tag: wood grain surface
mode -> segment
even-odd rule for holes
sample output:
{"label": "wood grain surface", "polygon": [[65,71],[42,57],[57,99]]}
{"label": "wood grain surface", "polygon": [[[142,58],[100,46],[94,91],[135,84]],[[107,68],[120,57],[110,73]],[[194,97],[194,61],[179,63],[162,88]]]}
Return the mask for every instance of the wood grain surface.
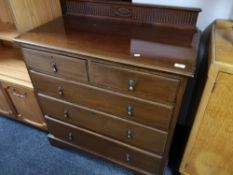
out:
{"label": "wood grain surface", "polygon": [[115,21],[77,16],[63,16],[65,17],[60,17],[46,24],[24,34],[14,40],[22,44],[28,44],[31,46],[37,46],[49,49],[62,51],[64,53],[72,53],[78,55],[84,55],[90,57],[124,64],[154,70],[178,74],[192,77],[195,71],[196,59],[200,34],[199,32],[165,27],[154,27],[150,25],[143,25],[132,23],[127,23],[119,21]]}
{"label": "wood grain surface", "polygon": [[[176,99],[177,91],[179,87],[180,79],[174,79],[154,74],[148,74],[140,72],[129,70],[131,69],[123,69],[119,67],[100,64],[95,62],[91,62],[89,70],[90,70],[90,81],[96,84],[109,89],[134,96],[154,101],[159,101],[167,103],[174,103]],[[130,85],[130,81],[133,81],[132,85]],[[132,86],[132,90],[129,90],[130,86]]]}
{"label": "wood grain surface", "polygon": [[[232,54],[230,47],[232,46],[230,38],[232,30],[228,30],[233,24],[231,21],[220,20],[215,22],[212,29],[210,50],[208,78],[198,110],[183,158],[180,170],[181,174],[186,175],[203,175],[201,174],[210,175],[229,175],[233,174],[232,167],[233,162],[231,158],[233,154],[233,135],[232,128],[233,118],[232,116],[233,112],[232,108],[233,104],[233,95],[232,91],[233,83],[233,66],[231,63],[230,57]],[[230,32],[230,34],[226,33]]]}
{"label": "wood grain surface", "polygon": [[19,85],[7,82],[4,82],[2,83],[7,92],[8,95],[10,99],[13,103],[17,113],[17,117],[18,116],[20,120],[23,120],[34,126],[36,126],[40,128],[47,129],[45,121],[40,108],[36,99],[33,89],[22,86],[19,86]]}
{"label": "wood grain surface", "polygon": [[[34,84],[37,88],[37,92],[60,99],[76,104],[80,105],[85,106],[123,118],[145,124],[149,126],[165,130],[169,129],[171,119],[173,111],[174,106],[170,105],[166,105],[158,103],[154,103],[140,99],[136,99],[132,97],[119,94],[83,84],[71,82],[56,78],[51,77],[31,71],[31,76]],[[128,117],[128,107],[129,105],[133,107],[132,115]],[[59,88],[62,88],[63,95],[59,95]]]}
{"label": "wood grain surface", "polygon": [[39,94],[39,100],[43,111],[45,115],[50,116],[56,119],[93,131],[124,142],[155,153],[158,154],[163,155],[167,139],[167,132],[165,132],[142,125],[137,123],[122,119],[118,117],[96,111],[92,109],[81,106],[76,105],[64,101]]}
{"label": "wood grain surface", "polygon": [[22,49],[23,54],[29,68],[37,71],[58,77],[62,77],[61,78],[79,81],[88,81],[87,68],[87,60],[83,59],[79,59],[65,56],[49,53],[32,50],[26,49]]}
{"label": "wood grain surface", "polygon": [[25,64],[20,49],[8,47],[0,46],[0,80],[6,81],[8,82],[17,83],[17,84],[32,88],[32,84]]}
{"label": "wood grain surface", "polygon": [[207,106],[197,135],[196,134],[195,143],[192,148],[185,170],[188,174],[193,175],[203,175],[201,174],[210,175],[229,175],[233,174],[232,164],[233,164],[232,156],[233,154],[233,136],[232,138],[233,129],[232,125],[233,121],[233,107],[233,91],[231,90],[233,86],[233,75],[225,73],[219,73],[216,83],[216,86],[214,91],[210,98]]}
{"label": "wood grain surface", "polygon": [[[54,136],[65,141],[74,145],[82,150],[85,150],[92,153],[97,154],[100,156],[112,159],[115,162],[121,163],[123,165],[140,170],[146,174],[159,174],[161,165],[161,157],[142,150],[114,140],[90,131],[77,127],[72,126],[57,120],[51,119],[53,118],[46,117],[49,129],[53,134],[54,132]],[[71,133],[74,138],[68,138]],[[127,159],[127,155],[131,156]]]}
{"label": "wood grain surface", "polygon": [[15,0],[9,0],[10,6],[12,10],[12,13],[17,30],[20,33],[25,32],[46,23],[47,22],[59,16],[61,16],[61,12],[60,1],[58,0],[33,0],[35,1],[27,0],[19,0],[21,1]]}

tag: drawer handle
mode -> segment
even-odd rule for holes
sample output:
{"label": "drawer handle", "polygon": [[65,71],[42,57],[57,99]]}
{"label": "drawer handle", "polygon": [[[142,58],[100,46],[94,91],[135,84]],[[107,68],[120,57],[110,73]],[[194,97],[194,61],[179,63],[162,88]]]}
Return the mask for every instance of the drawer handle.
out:
{"label": "drawer handle", "polygon": [[68,118],[69,116],[69,114],[67,110],[65,110],[64,113],[64,118]]}
{"label": "drawer handle", "polygon": [[136,83],[135,80],[128,80],[128,90],[130,91],[134,91]]}
{"label": "drawer handle", "polygon": [[57,91],[58,89],[58,93],[61,97],[62,96],[64,95],[63,88],[62,86],[58,86]]}
{"label": "drawer handle", "polygon": [[57,71],[57,66],[55,62],[51,62],[51,66],[54,73],[55,71],[55,74],[58,70]]}
{"label": "drawer handle", "polygon": [[20,93],[15,90],[17,89],[13,89],[13,95],[20,98],[25,98],[27,94],[26,92],[24,93]]}
{"label": "drawer handle", "polygon": [[132,139],[133,137],[133,133],[132,129],[128,129],[127,132],[127,137],[128,139]]}
{"label": "drawer handle", "polygon": [[71,131],[68,135],[68,137],[69,141],[73,141],[74,139],[74,135]]}
{"label": "drawer handle", "polygon": [[127,153],[126,152],[125,157],[126,161],[130,162],[131,160],[131,155]]}
{"label": "drawer handle", "polygon": [[133,106],[132,105],[128,105],[127,110],[128,117],[131,117],[133,114]]}

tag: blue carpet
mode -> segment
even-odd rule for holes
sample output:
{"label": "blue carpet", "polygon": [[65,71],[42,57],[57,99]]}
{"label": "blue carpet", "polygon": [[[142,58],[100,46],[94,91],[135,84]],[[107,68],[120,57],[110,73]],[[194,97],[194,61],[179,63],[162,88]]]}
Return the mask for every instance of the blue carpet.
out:
{"label": "blue carpet", "polygon": [[[30,127],[15,121],[0,116],[0,175],[132,175],[133,173],[118,166],[97,158],[88,154],[79,151],[75,152],[54,147],[50,145],[47,139],[47,133],[41,131]],[[168,170],[165,175],[171,175]]]}

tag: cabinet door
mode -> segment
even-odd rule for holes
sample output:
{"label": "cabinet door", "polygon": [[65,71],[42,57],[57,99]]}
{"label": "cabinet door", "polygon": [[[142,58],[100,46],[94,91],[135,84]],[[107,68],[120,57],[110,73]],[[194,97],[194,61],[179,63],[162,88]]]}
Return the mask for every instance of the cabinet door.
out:
{"label": "cabinet door", "polygon": [[3,88],[2,87],[0,83],[0,113],[7,116],[12,116],[13,114],[13,110],[10,106],[9,101],[9,99],[7,99],[6,93],[5,93]]}
{"label": "cabinet door", "polygon": [[188,157],[185,167],[185,174],[194,175],[233,175],[233,111],[233,75],[226,73],[219,73],[217,79],[215,86],[211,95],[207,106],[204,114],[201,118],[201,123],[198,130],[196,137],[193,142],[192,147],[190,154]]}
{"label": "cabinet door", "polygon": [[46,124],[45,124],[43,116],[36,99],[33,89],[28,88],[8,83],[4,83],[4,86],[6,89],[16,109],[16,111],[21,120],[23,120],[28,123],[42,128],[46,128]]}

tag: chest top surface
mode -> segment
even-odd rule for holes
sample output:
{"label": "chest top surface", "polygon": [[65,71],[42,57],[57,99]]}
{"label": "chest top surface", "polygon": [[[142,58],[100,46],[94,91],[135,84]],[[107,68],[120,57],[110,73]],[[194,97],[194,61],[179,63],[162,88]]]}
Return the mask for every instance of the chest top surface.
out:
{"label": "chest top surface", "polygon": [[69,53],[82,55],[125,64],[133,66],[177,74],[187,76],[193,76],[194,74],[198,47],[199,39],[199,32],[192,30],[185,30],[168,27],[157,26],[149,24],[128,23],[123,21],[96,18],[92,17],[88,17],[65,15],[20,36],[14,40],[22,44],[37,46],[56,50]]}

